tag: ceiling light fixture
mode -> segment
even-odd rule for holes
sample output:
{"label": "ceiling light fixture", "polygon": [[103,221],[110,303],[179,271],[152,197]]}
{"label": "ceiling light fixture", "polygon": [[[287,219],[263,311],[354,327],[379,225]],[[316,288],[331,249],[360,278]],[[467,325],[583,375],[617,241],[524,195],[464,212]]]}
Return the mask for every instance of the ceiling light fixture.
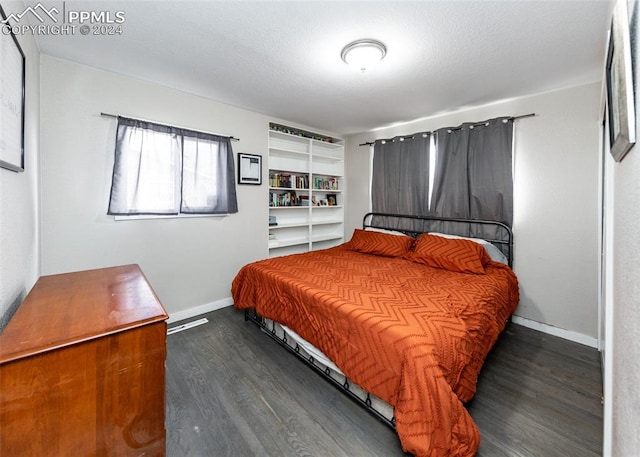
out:
{"label": "ceiling light fixture", "polygon": [[341,57],[344,62],[358,70],[364,72],[371,68],[385,57],[386,53],[386,46],[380,41],[372,39],[360,39],[347,44],[342,50]]}

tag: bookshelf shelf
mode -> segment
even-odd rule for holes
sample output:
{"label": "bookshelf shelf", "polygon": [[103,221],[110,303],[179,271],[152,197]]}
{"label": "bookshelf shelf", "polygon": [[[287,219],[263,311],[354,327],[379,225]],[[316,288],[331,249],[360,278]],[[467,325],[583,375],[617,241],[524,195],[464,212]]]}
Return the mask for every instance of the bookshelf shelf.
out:
{"label": "bookshelf shelf", "polygon": [[[344,239],[344,146],[343,140],[277,125],[271,123],[269,133],[268,165],[269,169],[269,219],[276,219],[277,225],[269,225],[269,247],[270,257],[330,247],[342,243]],[[302,132],[297,134],[287,132]]]}

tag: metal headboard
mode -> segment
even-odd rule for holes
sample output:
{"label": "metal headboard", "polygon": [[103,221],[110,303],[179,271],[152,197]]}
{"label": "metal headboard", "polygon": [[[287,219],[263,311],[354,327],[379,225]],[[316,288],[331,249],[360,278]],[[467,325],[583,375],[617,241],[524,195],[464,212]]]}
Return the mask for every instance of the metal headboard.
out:
{"label": "metal headboard", "polygon": [[[487,241],[497,246],[507,256],[509,267],[513,265],[513,233],[511,228],[505,223],[497,221],[429,216],[421,216],[371,212],[366,214],[363,219],[363,228],[369,227],[400,231],[408,235],[415,237],[422,233],[433,231],[443,232],[438,226],[445,222],[451,224],[446,232],[453,235],[466,236],[474,236],[474,227],[494,227],[497,234],[496,239],[489,239],[482,237]],[[383,218],[384,222],[375,222],[374,217],[379,221]],[[421,228],[416,229],[417,225]]]}

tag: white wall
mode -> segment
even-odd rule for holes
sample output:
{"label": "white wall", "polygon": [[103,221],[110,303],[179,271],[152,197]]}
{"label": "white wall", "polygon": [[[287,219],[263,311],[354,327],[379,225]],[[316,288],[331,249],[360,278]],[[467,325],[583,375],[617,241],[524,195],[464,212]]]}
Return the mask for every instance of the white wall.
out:
{"label": "white wall", "polygon": [[479,121],[498,116],[536,113],[535,117],[515,121],[514,223],[515,255],[514,267],[520,282],[521,300],[515,315],[535,322],[567,331],[579,340],[594,345],[597,337],[598,223],[598,179],[600,82],[591,84],[529,97],[521,98],[355,135],[347,137],[348,216],[345,224],[347,239],[353,230],[361,225],[362,217],[368,208],[369,148],[357,145],[376,139],[458,125],[467,121]]}
{"label": "white wall", "polygon": [[[39,169],[38,165],[39,147],[39,51],[31,34],[17,37],[26,59],[25,116],[25,172],[17,173],[0,167],[0,331],[39,276],[39,206],[38,183]],[[24,10],[23,2],[2,2],[6,15]]]}
{"label": "white wall", "polygon": [[[170,314],[184,316],[186,310],[197,307],[202,311],[230,303],[230,288],[233,277],[244,264],[267,256],[267,145],[269,121],[286,122],[174,90],[43,55],[41,62],[42,82],[41,138],[42,146],[42,274],[49,274],[131,263],[139,264]],[[118,221],[106,215],[111,182],[116,119],[99,116],[101,112],[121,114],[196,129],[231,135],[241,140],[232,144],[235,152],[260,153],[263,157],[263,186],[237,185],[239,212],[226,217],[156,220]]]}
{"label": "white wall", "polygon": [[[640,448],[640,437],[637,432],[640,428],[640,390],[637,383],[640,378],[640,231],[640,148],[637,143],[620,162],[614,164],[613,169],[613,241],[613,308],[608,315],[613,315],[611,326],[613,334],[607,335],[607,365],[612,366],[612,374],[605,373],[605,379],[613,380],[612,391],[612,399],[605,397],[605,402],[610,403],[612,416],[612,456],[627,457],[637,456]],[[638,41],[638,23],[640,14],[638,2],[628,1],[631,23],[636,27],[636,38],[632,52],[636,63],[634,76],[635,82],[636,134],[640,136],[640,47]],[[608,420],[607,408],[605,404],[605,420]]]}

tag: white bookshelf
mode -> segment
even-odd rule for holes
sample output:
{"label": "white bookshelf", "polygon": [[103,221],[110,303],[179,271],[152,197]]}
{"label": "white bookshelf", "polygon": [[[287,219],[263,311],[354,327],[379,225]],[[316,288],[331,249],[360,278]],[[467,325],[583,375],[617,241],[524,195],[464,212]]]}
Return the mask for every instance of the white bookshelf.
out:
{"label": "white bookshelf", "polygon": [[331,247],[344,242],[344,140],[312,134],[312,138],[302,136],[293,128],[290,133],[269,129],[269,137],[268,165],[269,171],[269,216],[276,219],[277,225],[269,225],[269,251],[271,257]]}

